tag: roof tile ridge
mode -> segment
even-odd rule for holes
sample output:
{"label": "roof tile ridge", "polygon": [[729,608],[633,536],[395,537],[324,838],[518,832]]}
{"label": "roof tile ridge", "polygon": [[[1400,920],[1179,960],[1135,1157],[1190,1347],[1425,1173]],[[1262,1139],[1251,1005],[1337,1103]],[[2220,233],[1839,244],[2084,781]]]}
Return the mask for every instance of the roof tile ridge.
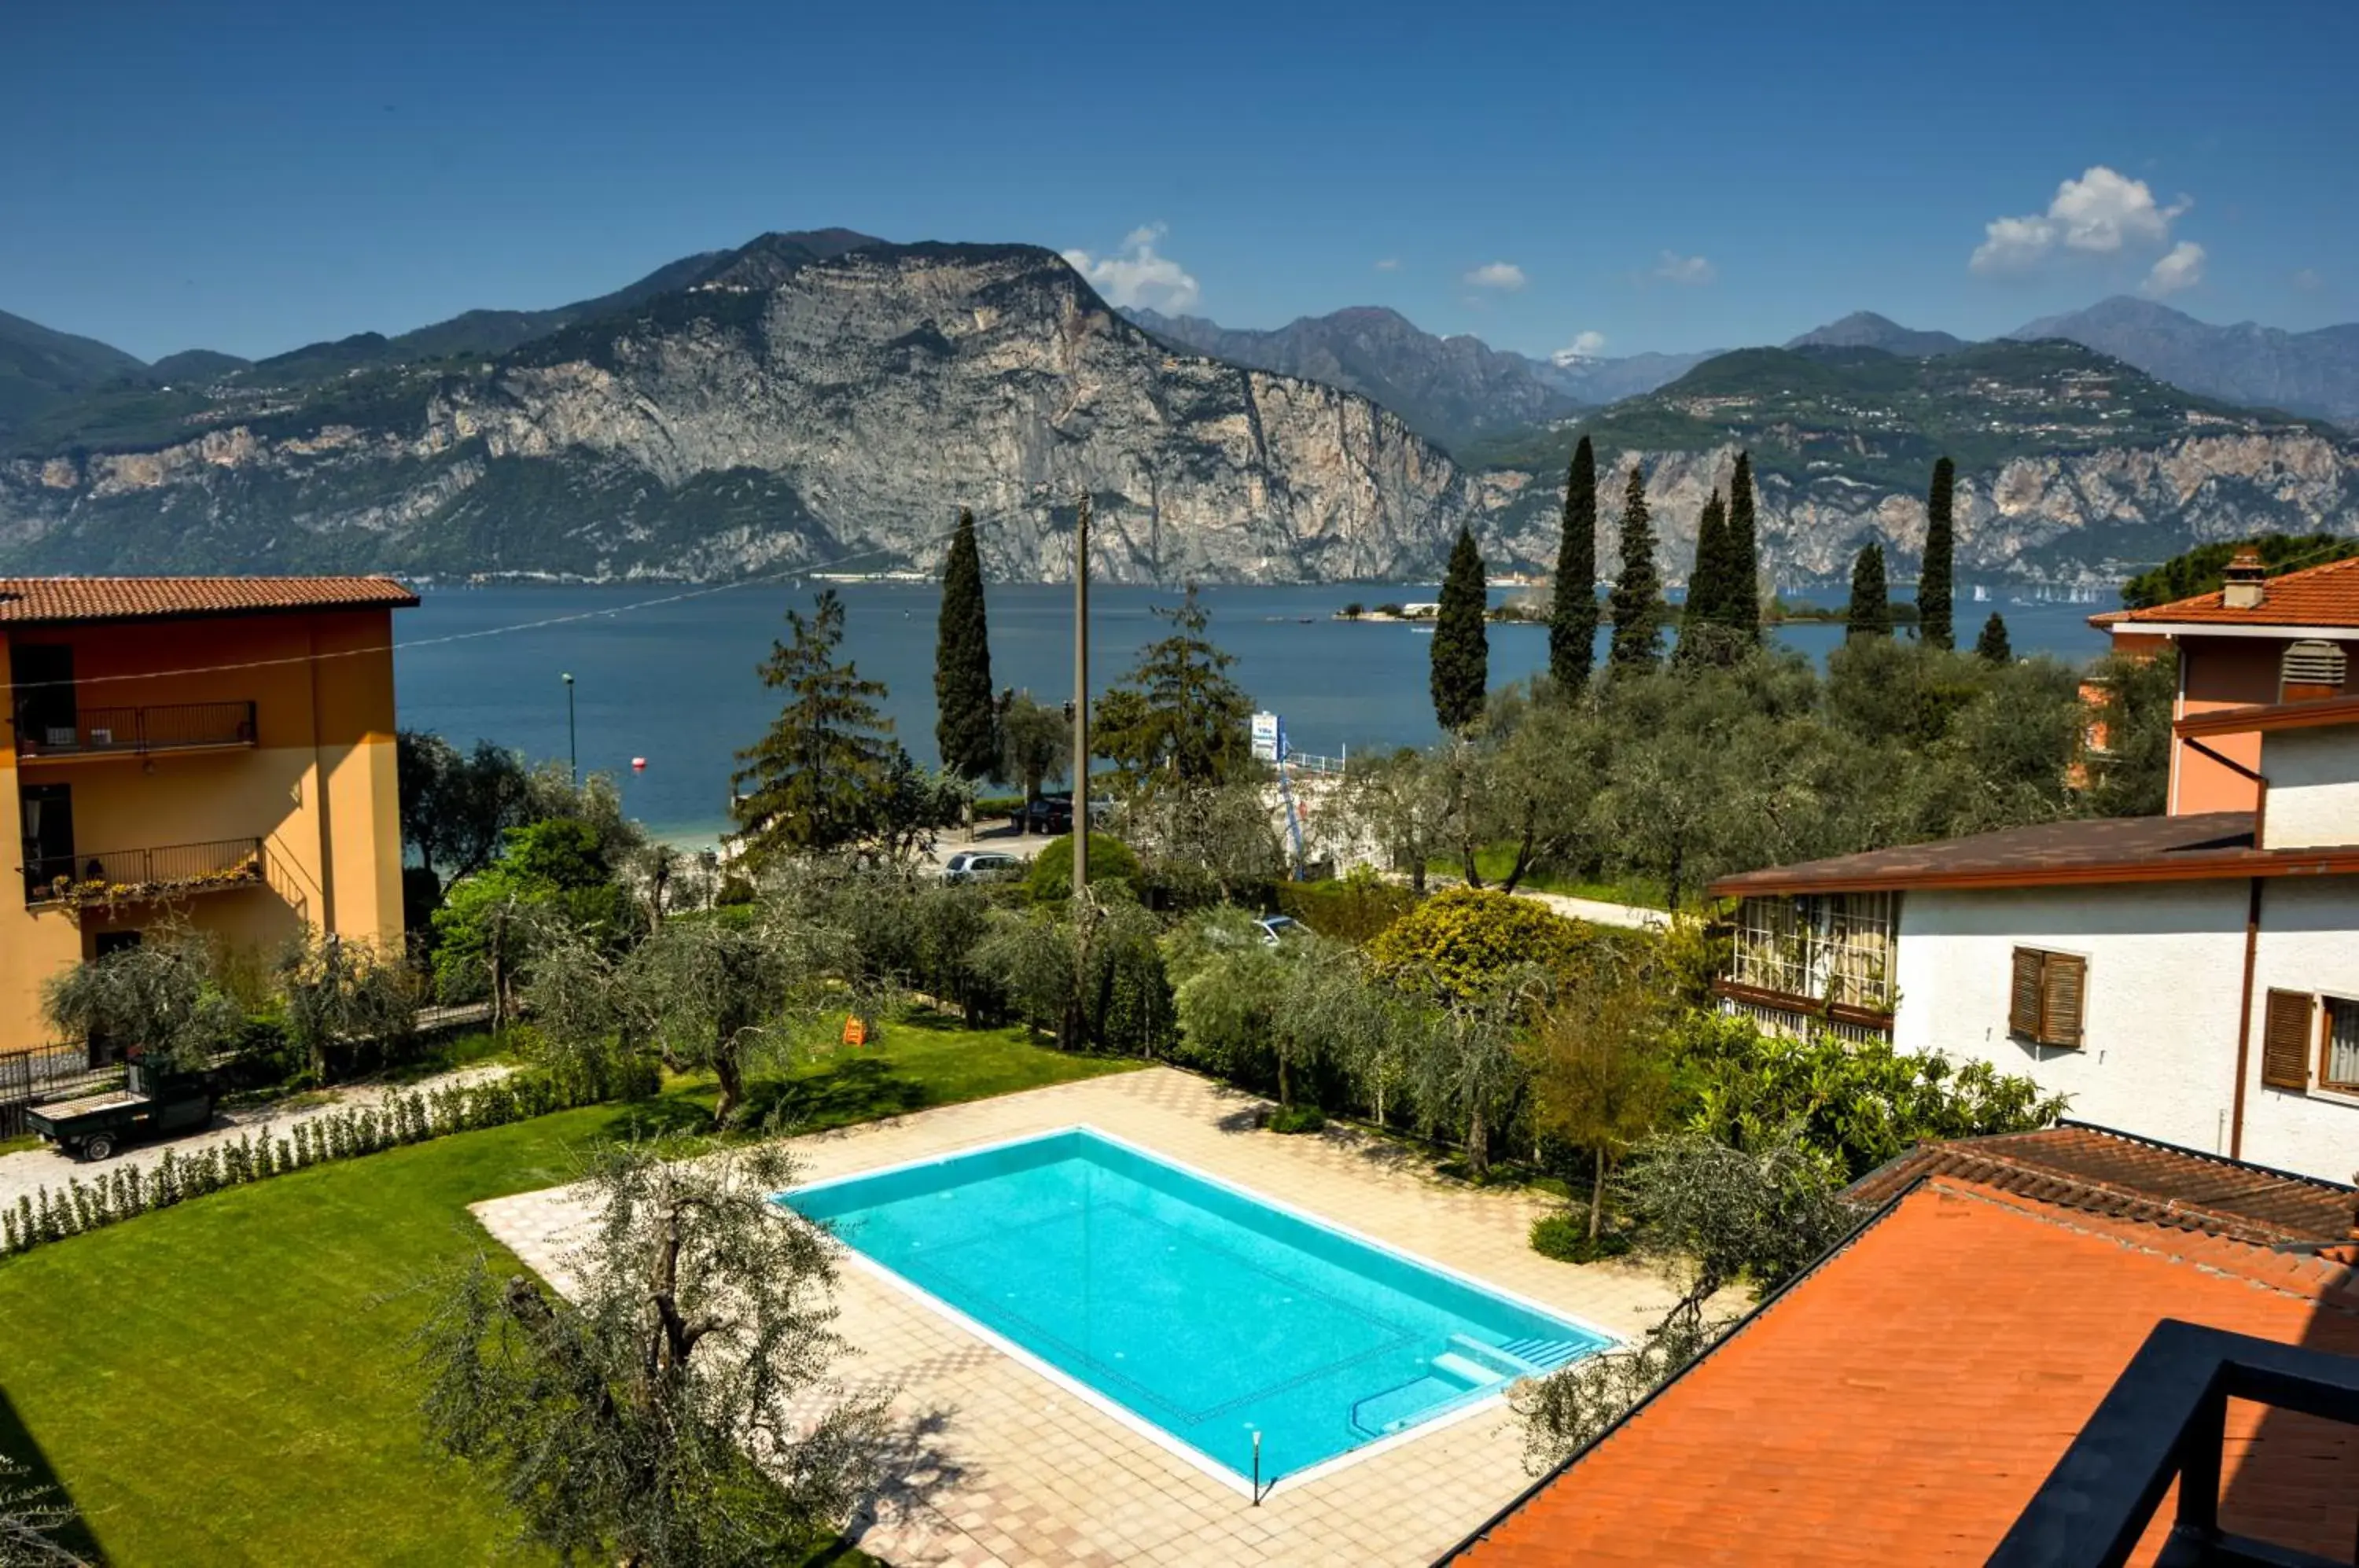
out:
{"label": "roof tile ridge", "polygon": [[[2119,613],[2126,621],[2169,619],[2166,612],[2193,608],[2225,608],[2223,589],[2216,589],[2140,609],[2128,609]],[[2359,556],[2343,558],[2267,576],[2265,580],[2267,585],[2273,588],[2285,583],[2359,565]]]}
{"label": "roof tile ridge", "polygon": [[[2169,1263],[2184,1266],[2359,1318],[2359,1269],[2304,1254],[2276,1253],[2262,1245],[2123,1217],[2099,1215],[1991,1186],[1966,1176],[1934,1175],[1928,1183],[1960,1197],[2011,1211],[2038,1223],[2106,1241]],[[2180,1244],[2172,1247],[2157,1244],[2166,1235]],[[2157,1234],[2148,1236],[2132,1226]]]}
{"label": "roof tile ridge", "polygon": [[[2261,1243],[2324,1241],[2263,1219],[2176,1197],[2165,1197],[2090,1175],[2030,1163],[2006,1157],[2003,1151],[1977,1151],[1977,1156],[1988,1163],[2006,1170],[2055,1182],[2065,1187],[2082,1189],[2165,1217],[2165,1221],[2176,1219],[2203,1222],[2227,1229],[2244,1230],[2265,1239]],[[2247,1237],[2231,1236],[2227,1239],[2244,1240]]]}

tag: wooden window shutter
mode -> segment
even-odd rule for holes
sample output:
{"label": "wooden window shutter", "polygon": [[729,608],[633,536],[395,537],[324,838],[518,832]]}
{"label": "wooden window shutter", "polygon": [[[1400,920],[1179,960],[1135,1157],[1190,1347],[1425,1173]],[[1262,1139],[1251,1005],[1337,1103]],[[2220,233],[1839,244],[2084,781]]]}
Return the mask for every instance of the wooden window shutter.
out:
{"label": "wooden window shutter", "polygon": [[2037,1040],[2040,1033],[2042,954],[2035,949],[2017,948],[2013,951],[2013,971],[2011,987],[2009,1026],[2011,1033]]}
{"label": "wooden window shutter", "polygon": [[2270,989],[2267,996],[2262,1080],[2267,1086],[2298,1090],[2307,1090],[2313,1001],[2309,994]]}
{"label": "wooden window shutter", "polygon": [[2077,1048],[2082,1044],[2087,959],[2075,954],[2049,953],[2042,955],[2041,1043]]}

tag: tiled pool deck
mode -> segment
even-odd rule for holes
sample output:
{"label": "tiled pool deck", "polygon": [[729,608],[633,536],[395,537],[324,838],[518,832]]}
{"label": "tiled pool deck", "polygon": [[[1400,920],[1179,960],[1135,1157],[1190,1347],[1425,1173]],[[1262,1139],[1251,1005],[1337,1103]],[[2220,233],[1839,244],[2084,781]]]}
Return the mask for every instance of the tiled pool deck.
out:
{"label": "tiled pool deck", "polygon": [[[858,1535],[862,1549],[894,1563],[1015,1568],[1037,1564],[1428,1563],[1524,1487],[1519,1432],[1504,1408],[1443,1425],[1250,1504],[1249,1499],[861,1269],[839,1270],[840,1332],[861,1352],[837,1369],[856,1388],[896,1388],[894,1410],[918,1455]],[[1519,1192],[1480,1192],[1430,1178],[1382,1141],[1343,1132],[1283,1138],[1252,1128],[1259,1100],[1177,1071],[1152,1069],[940,1109],[792,1140],[807,1181],[831,1178],[1082,1123],[1623,1335],[1634,1334],[1661,1317],[1674,1293],[1652,1273],[1626,1265],[1565,1266],[1531,1253],[1525,1234],[1545,1203]],[[473,1212],[499,1239],[562,1290],[560,1265],[587,1213],[566,1189],[481,1203]]]}

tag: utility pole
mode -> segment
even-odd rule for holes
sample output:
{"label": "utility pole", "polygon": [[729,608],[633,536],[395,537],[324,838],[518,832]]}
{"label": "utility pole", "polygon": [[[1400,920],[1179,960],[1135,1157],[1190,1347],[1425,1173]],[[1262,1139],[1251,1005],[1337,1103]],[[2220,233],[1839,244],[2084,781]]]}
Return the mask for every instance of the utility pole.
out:
{"label": "utility pole", "polygon": [[566,692],[568,705],[570,779],[575,788],[579,789],[578,746],[575,714],[574,678],[571,672],[562,672],[561,678]]}
{"label": "utility pole", "polygon": [[1075,611],[1073,756],[1073,822],[1072,890],[1077,898],[1085,891],[1088,878],[1089,772],[1090,760],[1088,646],[1088,549],[1092,503],[1085,489],[1079,499],[1074,564]]}

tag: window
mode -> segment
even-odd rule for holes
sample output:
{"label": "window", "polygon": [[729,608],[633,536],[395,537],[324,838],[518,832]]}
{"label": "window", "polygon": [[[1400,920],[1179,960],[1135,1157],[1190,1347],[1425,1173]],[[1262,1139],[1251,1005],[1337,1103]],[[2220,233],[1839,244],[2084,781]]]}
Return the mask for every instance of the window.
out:
{"label": "window", "polygon": [[1897,896],[1889,891],[1849,894],[1745,898],[1737,915],[1732,978],[1738,984],[1785,996],[1888,1013],[1894,1007],[1892,961],[1897,919]]}
{"label": "window", "polygon": [[2087,962],[2083,956],[2017,947],[2013,954],[2009,1024],[2010,1032],[2034,1043],[2079,1049],[2083,1040]]}
{"label": "window", "polygon": [[2319,1080],[2321,1088],[2359,1094],[2359,1001],[2332,997],[2325,998]]}
{"label": "window", "polygon": [[2316,1001],[2310,994],[2273,989],[2267,991],[2263,1034],[2263,1082],[2267,1086],[2304,1091],[2309,1085],[2309,1063]]}

